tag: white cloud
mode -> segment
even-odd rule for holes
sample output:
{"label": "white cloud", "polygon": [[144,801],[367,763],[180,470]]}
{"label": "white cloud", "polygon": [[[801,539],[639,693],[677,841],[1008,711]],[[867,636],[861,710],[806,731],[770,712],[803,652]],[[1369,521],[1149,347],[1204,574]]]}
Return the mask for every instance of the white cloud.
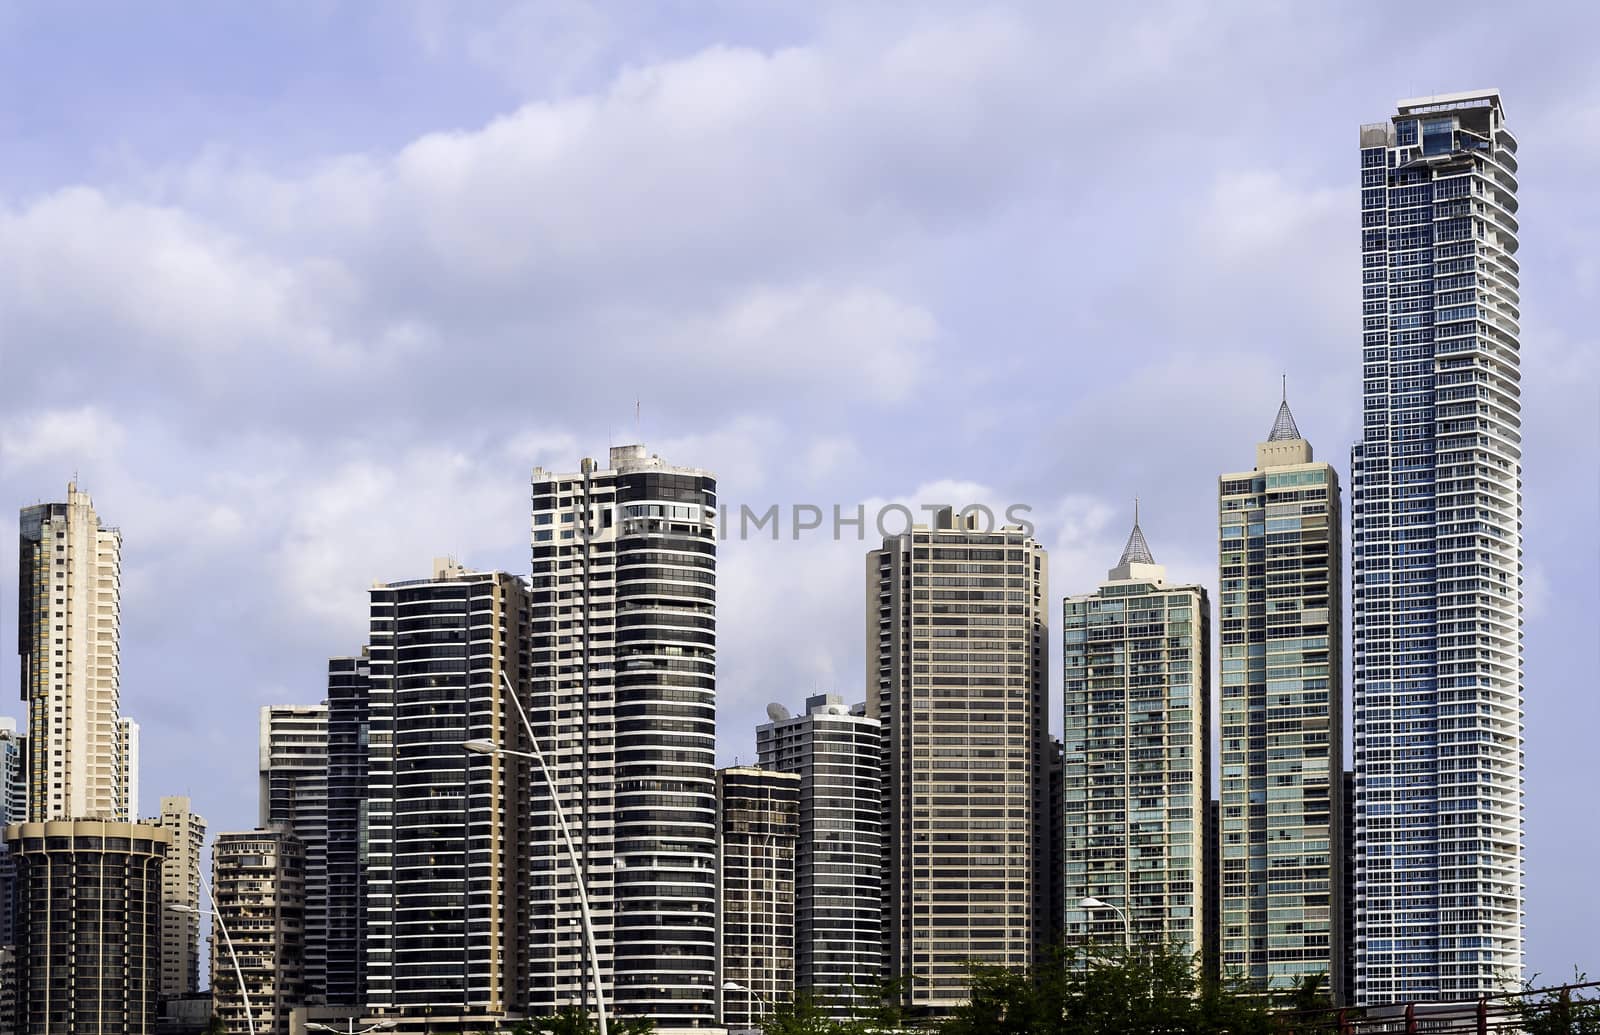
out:
{"label": "white cloud", "polygon": [[97,405],[85,405],[67,409],[52,409],[19,415],[0,424],[0,469],[9,472],[53,467],[66,472],[60,477],[63,481],[78,467],[91,461],[105,461],[115,456],[124,439],[124,428],[117,420]]}

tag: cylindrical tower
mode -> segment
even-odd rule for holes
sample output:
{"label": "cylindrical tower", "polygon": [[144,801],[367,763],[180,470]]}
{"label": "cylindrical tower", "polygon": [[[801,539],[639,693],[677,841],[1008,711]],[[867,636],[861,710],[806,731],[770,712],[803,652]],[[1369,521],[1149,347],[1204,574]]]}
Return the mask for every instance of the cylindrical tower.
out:
{"label": "cylindrical tower", "polygon": [[17,1029],[38,1035],[82,1035],[86,1033],[153,1034],[157,1024],[161,952],[161,870],[171,842],[171,832],[158,826],[96,820],[65,820],[7,826],[6,840],[16,864],[19,890],[17,924]]}

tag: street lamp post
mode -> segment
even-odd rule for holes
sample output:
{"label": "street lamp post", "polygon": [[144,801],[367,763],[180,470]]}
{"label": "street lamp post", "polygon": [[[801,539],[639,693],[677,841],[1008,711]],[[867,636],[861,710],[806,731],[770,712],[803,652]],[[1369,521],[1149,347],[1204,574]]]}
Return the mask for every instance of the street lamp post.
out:
{"label": "street lamp post", "polygon": [[359,1030],[355,1028],[356,1018],[350,1017],[347,1029],[339,1029],[325,1024],[307,1021],[306,1026],[308,1031],[320,1031],[332,1033],[336,1035],[369,1035],[374,1032],[390,1030],[397,1026],[393,1020],[382,1020],[368,1027]]}
{"label": "street lamp post", "polygon": [[1118,907],[1094,897],[1084,897],[1079,904],[1080,908],[1087,910],[1108,909],[1114,912],[1123,924],[1125,939],[1125,948],[1132,950],[1131,924],[1126,914]]}
{"label": "street lamp post", "polygon": [[598,1035],[608,1035],[608,1023],[595,934],[590,911],[584,872],[557,788],[540,747],[538,738],[510,680],[502,670],[502,681],[518,712],[532,748],[531,752],[512,751],[490,740],[471,740],[462,745],[470,753],[528,758],[536,763],[549,791],[559,827],[573,871],[590,968],[596,996]]}
{"label": "street lamp post", "polygon": [[758,1003],[758,1010],[757,1027],[764,1031],[764,1025],[765,1009],[768,1004],[766,997],[745,986],[731,980],[723,982],[722,989],[726,992],[731,991],[744,993]]}
{"label": "street lamp post", "polygon": [[254,1014],[242,971],[242,967],[232,939],[225,922],[218,908],[211,886],[202,873],[200,877],[200,884],[205,890],[212,907],[208,910],[181,904],[171,904],[170,908],[178,912],[191,912],[197,915],[211,915],[222,934],[235,974],[243,1005],[249,1033],[255,1035]]}

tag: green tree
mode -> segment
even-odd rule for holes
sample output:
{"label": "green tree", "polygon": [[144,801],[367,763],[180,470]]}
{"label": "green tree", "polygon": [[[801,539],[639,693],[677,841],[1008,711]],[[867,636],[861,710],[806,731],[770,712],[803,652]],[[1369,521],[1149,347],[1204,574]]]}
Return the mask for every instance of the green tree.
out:
{"label": "green tree", "polygon": [[866,1035],[896,1030],[903,1022],[901,1003],[903,981],[882,981],[852,988],[848,998],[854,1005],[848,1016],[837,1018],[821,998],[805,992],[799,993],[793,1002],[778,1002],[764,1020],[765,1035]]}
{"label": "green tree", "polygon": [[[1600,1035],[1600,999],[1593,998],[1597,990],[1591,987],[1575,991],[1569,988],[1532,990],[1538,976],[1525,984],[1524,994],[1514,1000],[1521,1031],[1528,1035]],[[1581,986],[1587,984],[1587,976],[1574,968],[1573,984]]]}
{"label": "green tree", "polygon": [[1242,995],[1230,987],[1200,981],[1197,960],[1166,947],[1099,946],[1061,949],[1051,959],[1027,972],[980,966],[973,971],[971,998],[938,1028],[942,1035],[1175,1035],[1268,1035],[1273,1027],[1265,1005],[1258,998]]}

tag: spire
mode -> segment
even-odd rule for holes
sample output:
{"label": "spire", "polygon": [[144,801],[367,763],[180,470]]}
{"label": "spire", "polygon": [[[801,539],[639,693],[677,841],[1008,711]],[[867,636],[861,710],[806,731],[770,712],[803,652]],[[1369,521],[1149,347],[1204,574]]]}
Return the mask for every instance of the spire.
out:
{"label": "spire", "polygon": [[1119,562],[1119,567],[1130,563],[1151,564],[1156,563],[1143,535],[1139,523],[1139,503],[1136,496],[1134,522],[1133,527]]}
{"label": "spire", "polygon": [[1286,391],[1286,374],[1284,374],[1282,384],[1282,400],[1271,431],[1268,438],[1269,442],[1302,440],[1287,402]]}

